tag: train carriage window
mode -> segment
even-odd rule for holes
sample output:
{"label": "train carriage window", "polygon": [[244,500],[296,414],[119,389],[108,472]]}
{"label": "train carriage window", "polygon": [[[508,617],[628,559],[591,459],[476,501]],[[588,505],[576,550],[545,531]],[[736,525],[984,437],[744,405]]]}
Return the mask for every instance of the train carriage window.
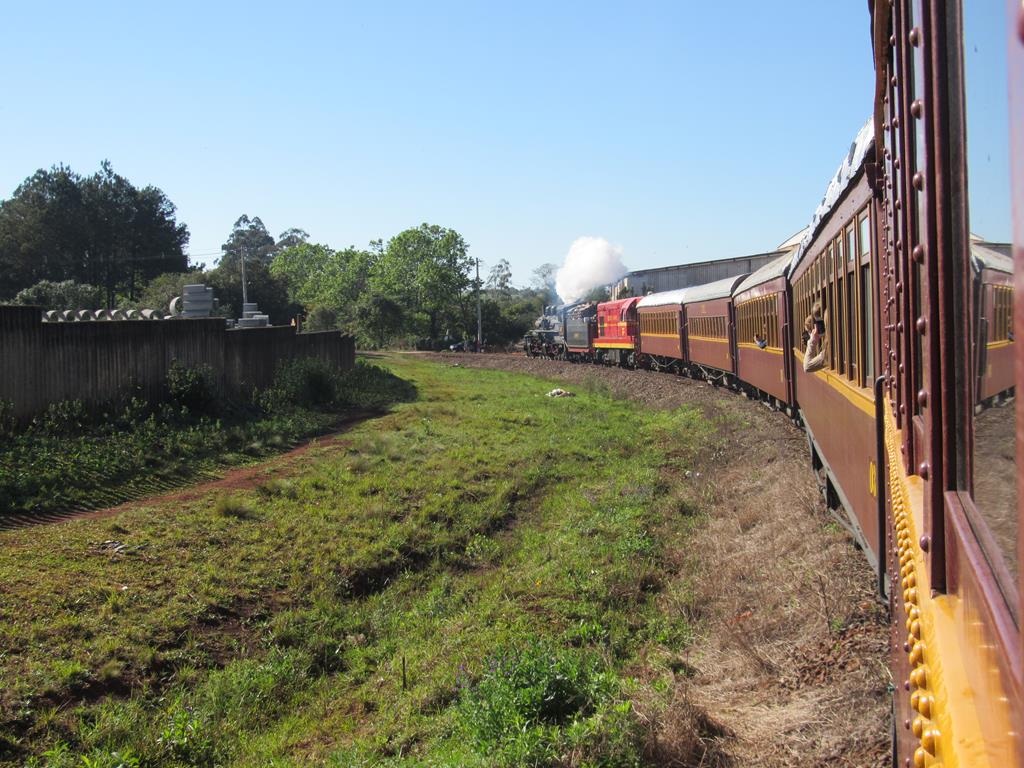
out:
{"label": "train carriage window", "polygon": [[857,244],[860,299],[859,306],[859,315],[861,330],[861,343],[859,347],[861,366],[861,376],[860,385],[864,387],[872,387],[874,378],[874,365],[873,322],[872,311],[873,307],[870,256],[871,248],[869,211],[865,209],[859,216],[857,224]]}
{"label": "train carriage window", "polygon": [[855,282],[852,278],[855,273],[847,273],[844,281],[846,286],[845,324],[847,331],[844,343],[846,349],[848,364],[846,373],[849,380],[858,381],[859,371],[859,365],[857,359],[857,352],[858,348],[856,319],[859,315],[855,310],[856,299]]}
{"label": "train carriage window", "polygon": [[849,307],[848,285],[849,281],[846,271],[845,244],[843,233],[841,231],[837,240],[836,252],[837,268],[837,280],[836,284],[838,324],[836,343],[839,348],[839,353],[841,358],[840,373],[845,376],[849,376],[850,372],[850,353],[849,355],[851,331],[848,319]]}
{"label": "train carriage window", "polygon": [[831,336],[832,347],[835,351],[834,356],[835,360],[833,368],[841,374],[845,372],[846,364],[846,358],[844,344],[846,333],[845,325],[843,321],[845,302],[843,296],[844,287],[842,279],[843,258],[842,251],[842,237],[837,237],[834,241],[832,254],[833,278],[830,286],[832,294],[832,321],[829,325],[828,332]]}
{"label": "train carriage window", "polygon": [[871,243],[870,236],[870,218],[869,213],[865,211],[859,218],[859,234],[858,238],[859,248],[859,254],[862,260],[866,257],[870,257],[870,247]]}
{"label": "train carriage window", "polygon": [[871,275],[871,267],[869,263],[861,266],[862,314],[864,330],[864,346],[863,369],[864,375],[863,386],[869,387],[873,385],[875,376],[874,369],[874,341],[872,288]]}
{"label": "train carriage window", "polygon": [[[1015,346],[1013,330],[1014,264],[1011,252],[1011,214],[1007,61],[1005,16],[982,2],[963,3],[963,45],[966,117],[969,226],[971,241],[965,248],[964,259],[971,258],[972,274],[980,289],[973,296],[989,298],[971,306],[971,336],[974,342],[973,396],[964,406],[974,415],[973,496],[980,520],[971,520],[1012,611],[1016,612],[1017,544],[1018,536],[1016,440],[1015,435]],[[999,562],[1004,563],[1013,583],[1001,580]]]}
{"label": "train carriage window", "polygon": [[859,251],[856,244],[857,226],[855,217],[846,229],[846,243],[847,257],[846,276],[848,288],[848,325],[850,329],[849,342],[850,380],[860,385],[863,362],[862,357],[862,336],[863,332],[860,309],[861,297],[858,264]]}

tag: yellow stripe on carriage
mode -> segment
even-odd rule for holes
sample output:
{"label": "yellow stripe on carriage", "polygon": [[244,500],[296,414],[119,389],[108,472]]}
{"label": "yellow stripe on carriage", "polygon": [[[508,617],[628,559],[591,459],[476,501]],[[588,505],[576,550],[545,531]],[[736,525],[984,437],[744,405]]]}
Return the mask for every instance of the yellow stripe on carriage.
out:
{"label": "yellow stripe on carriage", "polygon": [[[1019,764],[1019,755],[1014,754],[1012,713],[1005,695],[986,700],[973,685],[964,661],[968,654],[982,654],[984,649],[962,640],[970,637],[971,613],[978,607],[967,605],[960,595],[932,593],[926,556],[919,543],[924,529],[924,484],[920,476],[908,474],[899,448],[902,438],[893,418],[891,401],[885,398],[885,438],[893,532],[901,574],[894,587],[904,592],[895,598],[903,603],[906,614],[913,614],[908,621],[912,692],[916,694],[921,732],[918,750],[926,765],[947,768],[990,768]],[[1000,730],[1006,734],[1005,743],[993,744],[986,741],[986,731]],[[1000,688],[998,677],[989,682]],[[982,716],[989,727],[983,729]]]}
{"label": "yellow stripe on carriage", "polygon": [[[822,369],[809,374],[818,377],[866,414],[874,418],[875,410],[873,394],[870,390],[856,386],[840,375],[828,369]],[[802,370],[804,355],[800,350],[794,348],[793,352]]]}
{"label": "yellow stripe on carriage", "polygon": [[739,348],[746,349],[756,350],[772,354],[782,355],[783,351],[781,348],[769,347],[762,348],[755,344],[746,342],[736,344]]}

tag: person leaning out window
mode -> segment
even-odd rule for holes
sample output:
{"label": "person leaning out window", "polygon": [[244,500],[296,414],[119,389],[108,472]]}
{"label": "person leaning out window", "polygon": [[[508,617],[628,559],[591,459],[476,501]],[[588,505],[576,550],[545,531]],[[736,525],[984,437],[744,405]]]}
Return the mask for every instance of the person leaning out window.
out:
{"label": "person leaning out window", "polygon": [[805,372],[811,372],[824,368],[827,351],[827,340],[820,302],[815,304],[812,308],[812,314],[805,319],[805,329],[808,335],[803,364]]}
{"label": "person leaning out window", "polygon": [[754,340],[757,347],[761,349],[766,349],[768,345],[767,338],[767,325],[763,324],[760,333],[755,333]]}

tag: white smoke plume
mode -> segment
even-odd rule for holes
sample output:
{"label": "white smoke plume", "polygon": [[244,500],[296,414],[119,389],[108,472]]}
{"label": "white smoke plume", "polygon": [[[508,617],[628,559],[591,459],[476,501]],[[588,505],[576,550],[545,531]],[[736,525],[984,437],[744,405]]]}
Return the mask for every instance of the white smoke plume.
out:
{"label": "white smoke plume", "polygon": [[563,301],[569,303],[579,300],[593,288],[614,282],[629,272],[622,261],[622,248],[612,244],[603,238],[585,236],[577,239],[573,242],[562,265],[556,273],[556,291]]}

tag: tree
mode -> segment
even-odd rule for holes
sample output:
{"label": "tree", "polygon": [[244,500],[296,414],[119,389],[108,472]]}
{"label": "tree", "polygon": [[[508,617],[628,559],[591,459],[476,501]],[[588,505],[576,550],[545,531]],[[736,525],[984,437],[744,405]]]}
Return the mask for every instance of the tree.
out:
{"label": "tree", "polygon": [[19,305],[38,306],[45,310],[86,309],[94,310],[104,307],[104,290],[97,286],[79,283],[69,280],[58,282],[43,280],[34,285],[19,291],[12,302]]}
{"label": "tree", "polygon": [[10,199],[0,203],[0,299],[11,299],[19,290],[33,285],[43,279],[62,281],[78,277],[77,263],[84,255],[86,238],[85,228],[86,216],[82,199],[79,176],[65,166],[55,166],[49,170],[40,170],[20,184]]}
{"label": "tree", "polygon": [[375,259],[370,275],[369,287],[373,294],[386,296],[402,306],[405,314],[407,331],[428,336],[432,340],[438,339],[442,329],[464,324],[464,307],[472,281],[469,275],[474,262],[468,255],[468,246],[458,232],[435,225],[422,224],[418,227],[405,230],[389,240],[379,259]]}
{"label": "tree", "polygon": [[113,171],[110,161],[104,161],[99,172],[85,179],[64,166],[38,171],[19,186],[10,199],[0,203],[0,299],[8,298],[43,279],[59,282],[68,280],[102,286],[107,307],[114,306],[117,294],[135,295],[136,287],[165,271],[183,271],[188,267],[184,248],[188,241],[188,229],[175,220],[176,208],[161,190],[151,186],[139,189]]}
{"label": "tree", "polygon": [[581,301],[586,302],[604,302],[609,300],[610,296],[609,286],[598,286],[587,292]]}
{"label": "tree", "polygon": [[534,269],[532,275],[531,285],[536,289],[545,292],[548,298],[556,297],[556,276],[558,269],[558,265],[551,263],[545,263]]}
{"label": "tree", "polygon": [[[287,284],[285,280],[274,275],[267,264],[261,261],[255,261],[250,263],[247,258],[246,266],[248,301],[257,303],[260,312],[269,315],[271,324],[289,324],[293,317],[301,311],[301,307],[290,298]],[[242,300],[241,261],[220,266],[204,274],[202,281],[214,288],[214,295],[219,301],[222,316],[241,318]]]}
{"label": "tree", "polygon": [[308,241],[309,235],[306,231],[299,228],[290,228],[281,233],[275,246],[275,251],[279,252],[282,249],[296,246]]}
{"label": "tree", "polygon": [[184,285],[203,283],[205,279],[205,273],[196,271],[189,272],[171,272],[162,274],[150,280],[144,288],[140,289],[135,300],[126,300],[121,303],[122,308],[155,309],[167,311],[172,299],[182,295]]}
{"label": "tree", "polygon": [[109,161],[104,161],[99,172],[81,181],[82,196],[87,214],[87,245],[83,259],[84,274],[80,277],[105,288],[107,305],[114,306],[117,292],[124,292],[134,300],[137,286],[158,275],[170,271],[183,271],[188,267],[184,248],[188,241],[187,228],[174,220],[175,207],[158,188],[149,187],[139,190],[125,178],[115,173]]}
{"label": "tree", "polygon": [[330,309],[339,321],[352,321],[356,320],[355,305],[366,292],[371,265],[377,256],[373,252],[352,247],[336,251],[324,245],[304,242],[297,245],[283,249],[275,257],[270,267],[272,273],[286,282],[291,299],[303,305],[310,313],[315,309]]}
{"label": "tree", "polygon": [[366,338],[374,345],[378,347],[384,347],[402,332],[405,319],[404,311],[401,305],[385,296],[373,295],[366,295],[360,301],[358,307],[359,326],[360,336]]}
{"label": "tree", "polygon": [[509,262],[505,259],[501,259],[490,270],[486,283],[486,287],[489,291],[504,294],[508,293],[511,288],[511,271]]}
{"label": "tree", "polygon": [[228,266],[232,268],[240,264],[241,255],[244,251],[247,269],[250,263],[261,262],[268,265],[276,253],[277,245],[258,216],[250,219],[248,215],[243,214],[236,220],[228,239],[221,247],[222,255],[218,266]]}

